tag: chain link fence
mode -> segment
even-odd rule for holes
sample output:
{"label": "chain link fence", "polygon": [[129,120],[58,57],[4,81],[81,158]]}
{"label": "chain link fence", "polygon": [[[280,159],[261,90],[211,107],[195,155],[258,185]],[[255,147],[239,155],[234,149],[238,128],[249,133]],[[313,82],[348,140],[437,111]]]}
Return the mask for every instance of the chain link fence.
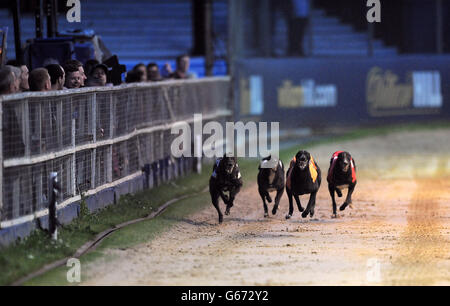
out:
{"label": "chain link fence", "polygon": [[142,175],[142,168],[152,164],[154,172],[159,171],[163,180],[168,180],[189,171],[186,162],[172,157],[170,149],[172,141],[178,135],[172,135],[170,130],[174,123],[185,121],[192,125],[195,113],[202,114],[204,123],[213,120],[224,124],[229,114],[229,79],[225,77],[183,81],[173,81],[154,84],[136,84],[105,88],[90,88],[66,91],[41,93],[27,93],[0,97],[2,112],[2,167],[0,171],[1,194],[0,215],[0,229],[42,217],[48,213],[48,177],[51,172],[57,172],[62,190],[59,194],[58,208],[80,200],[82,195],[89,195]]}

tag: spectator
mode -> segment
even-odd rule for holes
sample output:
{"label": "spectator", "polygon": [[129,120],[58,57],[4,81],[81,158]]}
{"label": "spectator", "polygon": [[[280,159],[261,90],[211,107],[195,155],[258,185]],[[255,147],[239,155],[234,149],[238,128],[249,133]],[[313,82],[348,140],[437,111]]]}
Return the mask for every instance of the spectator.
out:
{"label": "spectator", "polygon": [[51,82],[51,90],[53,91],[60,90],[64,89],[65,79],[65,72],[63,68],[58,64],[51,64],[45,67],[47,70],[50,76]]}
{"label": "spectator", "polygon": [[297,55],[301,56],[305,55],[305,52],[303,43],[303,39],[305,35],[308,24],[308,18],[310,7],[309,0],[293,0],[292,2],[293,10],[291,10],[291,17],[289,23],[289,27],[288,31],[289,35],[289,55],[295,56]]}
{"label": "spectator", "polygon": [[51,85],[51,79],[47,69],[43,68],[38,68],[33,70],[32,70],[29,77],[29,83],[30,91],[38,92],[47,91],[51,90],[52,86]]}
{"label": "spectator", "polygon": [[25,65],[21,65],[15,60],[11,60],[9,61],[8,61],[7,65],[10,65],[19,68],[21,72],[20,76],[20,80],[19,91],[21,92],[25,92],[29,90],[28,78],[29,76],[29,70],[27,66]]}
{"label": "spectator", "polygon": [[132,70],[128,72],[126,76],[126,83],[134,83],[143,82],[144,78],[144,73],[140,70]]}
{"label": "spectator", "polygon": [[21,74],[22,73],[20,69],[16,67],[10,65],[6,65],[5,67],[10,70],[13,74],[14,75],[14,79],[16,91],[15,93],[19,93],[20,92]]}
{"label": "spectator", "polygon": [[133,71],[141,71],[142,73],[141,82],[146,82],[148,79],[147,73],[147,69],[145,65],[142,63],[138,63],[133,69]]}
{"label": "spectator", "polygon": [[29,81],[28,83],[29,75],[29,70],[27,66],[26,65],[22,65],[21,67],[20,65],[21,72],[20,90],[20,91],[25,92],[29,90]]}
{"label": "spectator", "polygon": [[78,66],[74,64],[65,64],[63,68],[66,74],[65,79],[65,87],[69,89],[80,88],[82,83],[82,76],[81,74]]}
{"label": "spectator", "polygon": [[91,72],[88,76],[88,86],[100,86],[102,87],[107,85],[108,66],[101,64],[97,64],[92,70],[91,68]]}
{"label": "spectator", "polygon": [[161,75],[159,69],[158,65],[155,63],[149,63],[147,66],[147,73],[148,81],[155,82],[163,81],[164,80]]}
{"label": "spectator", "polygon": [[176,60],[176,71],[171,74],[170,77],[176,79],[188,79],[197,77],[193,74],[189,72],[190,63],[190,59],[189,55],[185,54],[184,55],[178,56]]}
{"label": "spectator", "polygon": [[18,90],[16,79],[14,74],[10,68],[8,67],[10,66],[5,66],[4,68],[0,69],[0,95],[15,94]]}
{"label": "spectator", "polygon": [[272,9],[275,13],[276,10],[282,14],[287,26],[287,36],[288,44],[285,56],[302,56],[307,55],[308,49],[306,44],[305,46],[306,41],[304,41],[305,36],[308,26],[308,17],[310,13],[310,0],[291,0],[287,1],[274,1]]}
{"label": "spectator", "polygon": [[92,71],[93,68],[100,64],[101,63],[97,60],[95,59],[91,59],[87,61],[86,62],[84,66],[84,71],[88,77],[89,80],[89,75],[91,75]]}
{"label": "spectator", "polygon": [[[25,147],[21,136],[22,134],[20,127],[19,121],[12,105],[5,104],[3,107],[2,133],[3,145],[3,158],[9,158],[23,155]],[[0,69],[0,95],[5,95],[17,93],[19,89],[14,74],[9,66]]]}
{"label": "spectator", "polygon": [[[84,87],[85,86],[85,82],[87,79],[87,75],[86,77],[85,71],[81,62],[77,60],[68,60],[67,62],[66,60],[65,66],[67,65],[71,65],[76,66],[80,73],[81,79],[80,81],[81,83],[80,87]],[[65,68],[64,70],[66,70]],[[67,71],[66,72],[67,74]]]}

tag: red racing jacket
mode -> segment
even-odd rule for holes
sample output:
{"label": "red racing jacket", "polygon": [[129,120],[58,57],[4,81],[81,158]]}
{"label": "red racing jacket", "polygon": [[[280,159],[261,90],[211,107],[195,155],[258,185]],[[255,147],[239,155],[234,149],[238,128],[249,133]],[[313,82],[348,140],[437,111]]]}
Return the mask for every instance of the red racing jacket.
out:
{"label": "red racing jacket", "polygon": [[[330,184],[332,182],[333,178],[334,169],[336,165],[338,157],[338,155],[345,151],[338,151],[334,153],[332,157],[332,162],[328,173],[327,180]],[[353,160],[353,158],[351,158],[350,164],[351,162],[352,178],[352,183],[355,183],[356,181],[356,172]]]}

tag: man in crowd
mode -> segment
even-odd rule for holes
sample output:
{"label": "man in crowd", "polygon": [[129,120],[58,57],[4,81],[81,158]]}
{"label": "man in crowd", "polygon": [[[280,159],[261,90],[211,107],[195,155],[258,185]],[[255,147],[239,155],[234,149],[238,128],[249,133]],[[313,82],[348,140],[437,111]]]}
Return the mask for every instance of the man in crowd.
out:
{"label": "man in crowd", "polygon": [[108,69],[107,65],[99,64],[97,65],[91,69],[89,76],[88,74],[88,79],[87,86],[93,86],[91,87],[97,86],[102,87],[107,85],[107,79]]}
{"label": "man in crowd", "polygon": [[65,79],[65,72],[63,68],[60,65],[56,64],[51,64],[45,67],[47,70],[50,76],[51,82],[51,90],[53,91],[60,90],[64,89]]}
{"label": "man in crowd", "polygon": [[135,83],[144,82],[144,73],[140,70],[132,70],[126,73],[126,83]]}
{"label": "man in crowd", "polygon": [[[29,70],[27,66],[25,65],[21,65],[15,60],[9,60],[7,63],[8,66],[13,66],[18,68],[19,70],[20,68],[20,80],[19,91],[21,92],[25,92],[29,90],[28,80],[29,74]],[[14,73],[18,73],[18,70],[14,69],[16,72]]]}
{"label": "man in crowd", "polygon": [[185,55],[178,56],[176,60],[176,71],[171,74],[170,77],[176,79],[187,79],[193,78],[197,77],[193,74],[189,72],[190,62],[190,58],[187,54],[183,54]]}
{"label": "man in crowd", "polygon": [[135,66],[134,65],[133,71],[138,71],[142,72],[141,77],[141,81],[139,82],[146,82],[148,80],[147,71],[145,64],[141,63],[140,63]]}
{"label": "man in crowd", "polygon": [[94,59],[89,59],[89,61],[88,59],[84,65],[84,70],[85,74],[88,76],[88,80],[91,74],[93,69],[98,65],[101,63],[98,60]]}
{"label": "man in crowd", "polygon": [[[72,65],[77,67],[77,68],[80,73],[81,78],[80,83],[81,84],[80,87],[84,87],[85,86],[85,82],[87,79],[87,77],[85,73],[83,65],[80,61],[76,60],[67,60],[64,66],[68,65]],[[64,69],[66,72],[67,73],[66,69]]]}
{"label": "man in crowd", "polygon": [[17,88],[16,93],[17,93],[21,92],[20,88],[21,80],[21,70],[17,67],[10,65],[6,65],[5,67],[10,70],[13,74],[14,75],[15,87]]}
{"label": "man in crowd", "polygon": [[38,92],[47,91],[51,90],[52,86],[51,85],[51,79],[47,69],[43,68],[39,68],[32,70],[32,71],[29,76],[29,83],[30,91]]}
{"label": "man in crowd", "polygon": [[65,79],[65,87],[69,89],[80,88],[82,83],[83,77],[78,66],[77,65],[72,63],[73,64],[68,63],[70,64],[65,64],[63,68],[66,74]]}
{"label": "man in crowd", "polygon": [[[11,104],[4,104],[3,109],[2,133],[3,139],[3,157],[6,158],[14,157],[23,155],[24,151],[24,144],[21,135],[22,134],[18,118]],[[0,95],[14,94],[19,92],[18,82],[16,82],[16,78],[11,68],[7,66],[0,69]]]}
{"label": "man in crowd", "polygon": [[9,66],[5,66],[4,68],[0,69],[0,95],[4,95],[17,93],[19,89],[18,87],[18,83],[16,82],[16,78],[12,70]]}
{"label": "man in crowd", "polygon": [[155,82],[163,81],[164,80],[161,75],[158,65],[155,63],[149,63],[147,66],[147,73],[148,81]]}

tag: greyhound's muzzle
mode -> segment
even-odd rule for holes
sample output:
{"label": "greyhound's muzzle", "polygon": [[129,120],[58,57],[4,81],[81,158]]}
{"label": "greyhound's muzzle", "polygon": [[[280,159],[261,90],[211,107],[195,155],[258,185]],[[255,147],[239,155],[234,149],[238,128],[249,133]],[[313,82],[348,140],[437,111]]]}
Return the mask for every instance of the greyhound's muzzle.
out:
{"label": "greyhound's muzzle", "polygon": [[298,163],[299,168],[302,170],[306,169],[308,162],[306,161],[300,160]]}
{"label": "greyhound's muzzle", "polygon": [[229,174],[231,174],[233,172],[234,166],[235,165],[227,165],[226,169],[224,170]]}
{"label": "greyhound's muzzle", "polygon": [[351,164],[347,161],[344,161],[342,165],[342,171],[344,172],[348,172],[350,165]]}

